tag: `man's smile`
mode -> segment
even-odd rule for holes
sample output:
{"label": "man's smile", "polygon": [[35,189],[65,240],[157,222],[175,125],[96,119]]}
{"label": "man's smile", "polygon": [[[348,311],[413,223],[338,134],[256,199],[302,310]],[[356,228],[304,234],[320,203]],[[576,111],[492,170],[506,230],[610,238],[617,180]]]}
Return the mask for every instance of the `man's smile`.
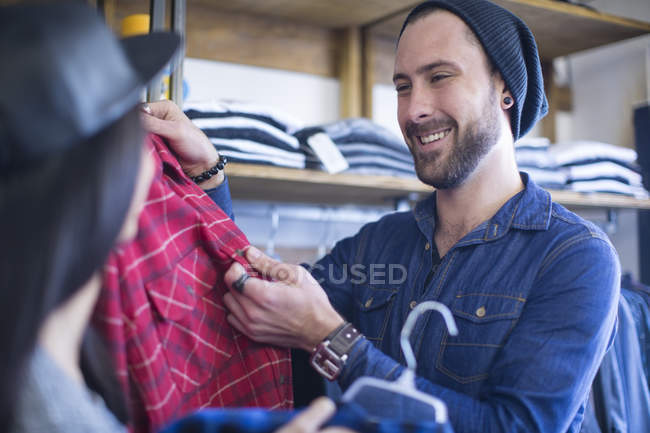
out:
{"label": "man's smile", "polygon": [[420,144],[424,145],[440,140],[445,137],[451,132],[452,128],[448,128],[443,130],[431,133],[424,135],[418,135],[417,138]]}

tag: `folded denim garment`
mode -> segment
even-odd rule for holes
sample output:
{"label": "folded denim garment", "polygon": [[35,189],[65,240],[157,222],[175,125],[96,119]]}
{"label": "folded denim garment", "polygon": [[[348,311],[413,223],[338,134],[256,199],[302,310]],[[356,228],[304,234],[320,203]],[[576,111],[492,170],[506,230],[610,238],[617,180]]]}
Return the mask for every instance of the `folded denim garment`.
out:
{"label": "folded denim garment", "polygon": [[409,151],[402,137],[398,136],[389,130],[368,119],[362,118],[350,118],[322,126],[325,133],[336,143],[372,143],[379,144],[387,148],[391,148],[409,155]]}
{"label": "folded denim garment", "polygon": [[519,165],[519,170],[528,173],[531,179],[536,183],[544,188],[557,189],[565,189],[567,182],[567,173],[563,170],[540,168],[532,166]]}
{"label": "folded denim garment", "polygon": [[572,142],[561,142],[551,146],[550,150],[557,164],[561,166],[581,164],[592,162],[609,161],[618,163],[635,171],[637,156],[636,151],[632,149],[605,143],[588,141],[576,141]]}
{"label": "folded denim garment", "polygon": [[515,147],[515,158],[519,167],[525,166],[530,167],[534,167],[542,169],[553,169],[557,167],[557,165],[553,157],[550,153],[547,148]]}
{"label": "folded denim garment", "polygon": [[315,156],[307,144],[310,137],[319,133],[325,133],[335,144],[350,166],[343,172],[361,174],[406,177],[416,177],[412,155],[401,137],[367,119],[355,118],[343,120],[327,125],[305,128],[295,133],[301,144],[301,148],[307,156],[307,168],[323,170],[322,164],[315,160]]}
{"label": "folded denim garment", "polygon": [[574,181],[569,181],[568,185],[571,190],[579,192],[590,193],[610,193],[628,195],[641,199],[645,199],[650,197],[649,193],[644,188],[632,186],[615,180],[602,179],[600,180]]}

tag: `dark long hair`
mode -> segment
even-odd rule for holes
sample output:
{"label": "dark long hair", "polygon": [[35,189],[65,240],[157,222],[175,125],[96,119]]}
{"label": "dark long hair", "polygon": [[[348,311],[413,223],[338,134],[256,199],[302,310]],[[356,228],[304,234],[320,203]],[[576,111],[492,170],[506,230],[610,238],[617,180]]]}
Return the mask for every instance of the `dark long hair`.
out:
{"label": "dark long hair", "polygon": [[[104,263],[119,234],[131,202],[140,162],[143,134],[135,109],[91,138],[29,167],[17,167],[0,174],[0,428],[4,432],[12,422],[13,403],[19,390],[23,370],[35,346],[38,332],[47,315],[77,292]],[[82,371],[87,384],[104,398],[108,406],[121,421],[126,419],[125,405],[107,357],[100,354],[102,344],[91,330],[84,338],[82,349]]]}

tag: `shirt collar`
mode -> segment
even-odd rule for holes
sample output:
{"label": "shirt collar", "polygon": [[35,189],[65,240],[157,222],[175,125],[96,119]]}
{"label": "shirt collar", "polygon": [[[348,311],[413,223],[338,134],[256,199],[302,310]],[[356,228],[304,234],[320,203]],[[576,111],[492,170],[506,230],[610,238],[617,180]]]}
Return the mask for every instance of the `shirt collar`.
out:
{"label": "shirt collar", "polygon": [[[481,224],[473,232],[475,237],[476,231],[480,230],[484,232],[482,239],[486,241],[502,237],[512,228],[523,230],[547,230],[550,224],[552,205],[550,193],[541,188],[530,179],[528,173],[520,172],[521,178],[524,185],[524,189],[508,200],[491,219]],[[435,192],[416,204],[413,212],[419,228],[428,239],[432,239],[435,226],[436,205]]]}
{"label": "shirt collar", "polygon": [[156,150],[153,154],[155,155],[156,163],[156,167],[155,178],[158,179],[164,174],[168,176],[178,183],[183,184],[191,184],[191,182],[184,173],[177,159],[170,151],[161,137],[153,134],[148,134],[146,138],[149,144],[149,146]]}

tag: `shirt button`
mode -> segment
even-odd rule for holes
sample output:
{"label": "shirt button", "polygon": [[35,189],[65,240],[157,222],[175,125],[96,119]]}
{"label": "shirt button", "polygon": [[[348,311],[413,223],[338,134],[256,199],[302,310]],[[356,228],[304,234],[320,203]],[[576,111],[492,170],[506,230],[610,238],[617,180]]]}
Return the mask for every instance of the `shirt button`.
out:
{"label": "shirt button", "polygon": [[370,297],[365,303],[365,308],[369,308],[372,304],[373,300],[373,297]]}
{"label": "shirt button", "polygon": [[411,301],[409,305],[410,307],[410,309],[414,309],[417,305],[417,302],[415,301]]}
{"label": "shirt button", "polygon": [[478,308],[475,313],[477,317],[481,318],[485,316],[486,312],[486,310],[484,306],[483,306],[479,308]]}
{"label": "shirt button", "polygon": [[425,245],[425,249],[426,251],[430,250],[430,244],[428,241]]}

